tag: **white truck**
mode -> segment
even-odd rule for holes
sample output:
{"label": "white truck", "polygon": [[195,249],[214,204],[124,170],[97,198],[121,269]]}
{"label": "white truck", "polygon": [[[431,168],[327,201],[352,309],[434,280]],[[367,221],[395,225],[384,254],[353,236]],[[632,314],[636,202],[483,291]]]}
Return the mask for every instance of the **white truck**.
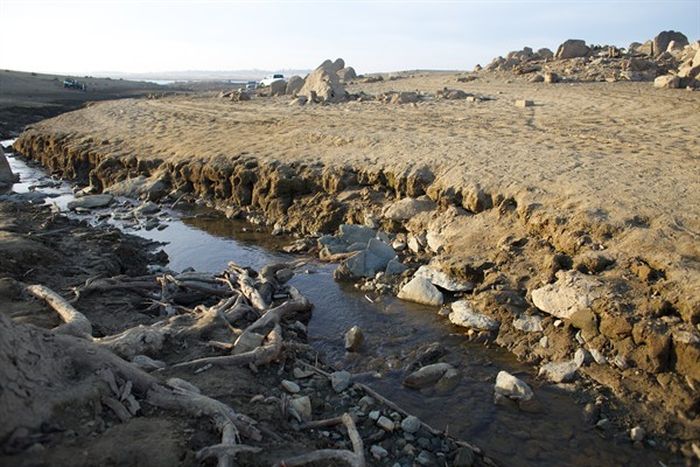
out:
{"label": "white truck", "polygon": [[262,80],[260,81],[259,85],[263,87],[265,86],[269,86],[272,82],[280,80],[282,80],[286,81],[286,79],[283,74],[273,74],[267,76]]}

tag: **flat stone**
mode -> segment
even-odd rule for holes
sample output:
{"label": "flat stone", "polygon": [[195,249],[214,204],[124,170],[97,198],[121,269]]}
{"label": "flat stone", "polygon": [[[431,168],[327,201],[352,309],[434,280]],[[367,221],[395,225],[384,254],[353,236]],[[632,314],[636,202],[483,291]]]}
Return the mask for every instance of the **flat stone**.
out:
{"label": "flat stone", "polygon": [[308,378],[314,375],[315,374],[313,371],[309,370],[304,370],[296,366],[293,370],[293,376],[298,379],[303,379]]}
{"label": "flat stone", "polygon": [[531,295],[533,303],[540,310],[558,318],[568,319],[579,310],[590,308],[593,302],[602,295],[602,284],[596,280],[585,275],[574,271],[558,271],[557,280],[554,284],[548,284],[540,288],[533,290]]}
{"label": "flat stone", "polygon": [[405,386],[417,389],[423,388],[434,384],[438,382],[448,370],[454,370],[453,366],[447,363],[437,363],[425,366],[407,376],[403,383]]}
{"label": "flat stone", "polygon": [[384,416],[380,416],[378,420],[376,422],[377,426],[378,426],[385,431],[389,432],[393,432],[393,431],[395,427],[394,421]]}
{"label": "flat stone", "polygon": [[541,367],[538,374],[555,383],[564,383],[572,381],[575,377],[578,366],[575,361],[555,362],[547,363]]}
{"label": "flat stone", "polygon": [[580,348],[575,351],[574,357],[574,361],[579,368],[587,365],[594,359],[591,355],[585,348]]}
{"label": "flat stone", "polygon": [[452,323],[463,327],[480,330],[491,331],[499,329],[499,322],[485,315],[475,312],[467,300],[460,300],[451,304],[452,311],[449,315],[449,319]]}
{"label": "flat stone", "polygon": [[300,388],[298,384],[292,381],[286,380],[282,380],[281,384],[284,389],[288,392],[294,394],[300,392]]}
{"label": "flat stone", "polygon": [[532,315],[521,315],[513,320],[513,326],[514,328],[524,332],[539,332],[543,331],[542,323],[542,319],[540,316]]}
{"label": "flat stone", "polygon": [[346,371],[338,371],[331,374],[331,384],[334,390],[338,393],[343,391],[348,388],[351,383],[351,374]]}
{"label": "flat stone", "polygon": [[421,420],[414,416],[410,415],[402,420],[401,424],[401,428],[404,432],[412,434],[418,432],[421,426]]}
{"label": "flat stone", "polygon": [[434,285],[451,292],[465,292],[473,290],[474,286],[471,282],[461,282],[452,278],[446,273],[430,265],[423,265],[415,273],[414,277],[421,277],[429,280]]}
{"label": "flat stone", "polygon": [[114,198],[111,194],[100,194],[96,195],[90,195],[75,199],[67,204],[68,210],[85,209],[95,209],[105,207],[109,205],[113,202]]}
{"label": "flat stone", "polygon": [[397,296],[400,299],[431,306],[442,306],[444,299],[443,295],[428,279],[421,277],[413,277],[407,284],[402,287]]}
{"label": "flat stone", "polygon": [[497,376],[494,390],[496,394],[499,394],[514,400],[521,400],[526,401],[530,400],[535,396],[529,385],[518,378],[505,371],[500,371]]}

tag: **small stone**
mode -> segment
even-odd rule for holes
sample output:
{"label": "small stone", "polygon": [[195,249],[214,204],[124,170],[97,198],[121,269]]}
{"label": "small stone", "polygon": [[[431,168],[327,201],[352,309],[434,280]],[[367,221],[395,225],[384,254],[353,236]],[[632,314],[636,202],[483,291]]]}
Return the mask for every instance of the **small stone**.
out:
{"label": "small stone", "polygon": [[370,420],[377,421],[381,415],[380,411],[378,410],[374,410],[369,413],[368,417]]}
{"label": "small stone", "polygon": [[606,363],[607,361],[603,354],[598,350],[596,349],[592,349],[591,348],[590,353],[594,360],[597,364],[602,365]]}
{"label": "small stone", "polygon": [[428,279],[421,277],[415,277],[405,285],[404,285],[397,295],[399,299],[415,302],[421,304],[432,306],[442,306],[444,299],[443,295]]}
{"label": "small stone", "polygon": [[354,352],[358,351],[364,340],[364,336],[361,328],[357,326],[353,326],[345,335],[345,349],[349,351]]}
{"label": "small stone", "polygon": [[370,451],[374,458],[378,460],[388,456],[388,451],[379,445],[372,445],[370,449]]}
{"label": "small stone", "polygon": [[419,389],[430,386],[438,382],[445,374],[449,370],[455,370],[449,363],[437,363],[425,366],[407,376],[403,383],[405,386],[416,389]]}
{"label": "small stone", "polygon": [[338,393],[343,391],[348,388],[351,382],[351,374],[346,371],[339,371],[331,374],[331,384],[334,390]]}
{"label": "small stone", "polygon": [[587,366],[591,362],[592,358],[591,354],[584,348],[580,348],[575,351],[574,360],[578,367]]}
{"label": "small stone", "polygon": [[410,434],[415,433],[420,429],[421,424],[420,420],[416,417],[411,415],[403,419],[401,423],[401,427],[403,431]]}
{"label": "small stone", "polygon": [[646,434],[645,430],[642,427],[638,426],[634,426],[630,431],[630,439],[635,442],[639,442],[643,441]]}
{"label": "small stone", "polygon": [[425,450],[422,450],[416,458],[416,462],[420,465],[427,466],[431,466],[436,465],[436,460],[434,456],[429,452]]}
{"label": "small stone", "polygon": [[539,341],[539,345],[543,348],[547,348],[548,346],[548,338],[547,336],[543,336]]}
{"label": "small stone", "polygon": [[378,426],[384,430],[384,431],[391,432],[394,430],[395,426],[394,422],[390,419],[384,416],[380,416],[378,420],[376,422],[377,426]]}
{"label": "small stone", "polygon": [[526,332],[539,332],[543,331],[542,324],[541,325],[542,319],[540,316],[532,315],[522,315],[517,318],[513,320],[513,327],[521,331]]}
{"label": "small stone", "polygon": [[576,374],[578,367],[575,361],[556,362],[551,362],[544,365],[539,369],[539,375],[544,377],[549,380],[556,383],[563,383],[572,381]]}
{"label": "small stone", "polygon": [[289,405],[293,408],[303,421],[307,421],[311,419],[312,413],[311,399],[307,396],[293,398]]}
{"label": "small stone", "polygon": [[515,106],[521,108],[529,107],[534,106],[534,102],[530,100],[516,100],[515,102]]}
{"label": "small stone", "polygon": [[452,311],[449,316],[449,320],[454,324],[460,326],[478,330],[493,331],[497,330],[499,327],[499,322],[483,314],[475,312],[467,300],[460,300],[451,304]]}
{"label": "small stone", "polygon": [[364,396],[358,401],[358,405],[364,410],[374,405],[377,402],[370,396]]}
{"label": "small stone", "polygon": [[502,395],[514,400],[529,400],[533,398],[534,394],[531,387],[521,380],[505,371],[500,371],[497,376],[494,390],[496,394]]}
{"label": "small stone", "polygon": [[300,388],[298,384],[292,381],[287,380],[283,380],[281,383],[282,387],[288,392],[294,394],[300,392]]}

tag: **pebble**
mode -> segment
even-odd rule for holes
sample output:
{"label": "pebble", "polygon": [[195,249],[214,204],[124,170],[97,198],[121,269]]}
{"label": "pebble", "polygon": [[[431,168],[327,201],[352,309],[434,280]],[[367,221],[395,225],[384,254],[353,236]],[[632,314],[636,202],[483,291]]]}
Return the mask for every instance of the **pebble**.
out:
{"label": "pebble", "polygon": [[395,426],[393,421],[390,419],[384,416],[380,416],[376,423],[379,427],[388,432],[392,432],[393,431]]}
{"label": "pebble", "polygon": [[376,402],[371,396],[364,396],[358,401],[358,405],[363,409],[373,406]]}
{"label": "pebble", "polygon": [[474,453],[470,448],[466,447],[462,447],[458,449],[458,450],[453,463],[454,467],[471,467],[475,461],[475,457]]}
{"label": "pebble", "polygon": [[380,415],[380,411],[376,410],[372,411],[371,411],[368,416],[369,418],[370,419],[374,421],[378,420],[381,414]]}
{"label": "pebble", "polygon": [[372,445],[370,449],[371,454],[378,460],[388,456],[388,451],[379,445]]}
{"label": "pebble", "polygon": [[351,382],[351,374],[346,371],[338,371],[331,374],[331,384],[334,390],[339,393],[343,391],[348,388]]}
{"label": "pebble", "polygon": [[602,365],[606,363],[606,359],[602,353],[598,350],[596,349],[592,349],[591,348],[590,353],[594,360],[597,364]]}
{"label": "pebble", "polygon": [[411,415],[403,419],[401,423],[401,427],[403,431],[410,434],[415,433],[420,429],[421,424],[420,420],[416,417]]}
{"label": "pebble", "polygon": [[587,366],[591,362],[592,356],[586,349],[580,348],[575,351],[574,357],[574,361],[579,367],[583,366]]}
{"label": "pebble", "polygon": [[416,461],[419,465],[430,466],[436,465],[436,461],[435,457],[429,452],[424,450],[419,453],[420,454],[416,457]]}
{"label": "pebble", "polygon": [[362,344],[364,340],[364,336],[361,328],[357,326],[354,326],[348,330],[345,335],[345,349],[349,351],[354,352],[358,351]]}
{"label": "pebble", "polygon": [[308,378],[309,377],[315,374],[314,373],[314,372],[310,370],[304,370],[300,368],[296,367],[293,370],[293,374],[295,378],[300,379]]}
{"label": "pebble", "polygon": [[308,396],[294,398],[291,402],[290,405],[297,413],[303,421],[307,421],[311,419],[312,415],[312,410],[311,401]]}
{"label": "pebble", "polygon": [[299,385],[292,381],[287,380],[283,380],[281,383],[282,387],[288,392],[294,394],[300,392],[300,388]]}
{"label": "pebble", "polygon": [[630,431],[630,438],[632,441],[639,442],[643,441],[644,438],[646,434],[645,430],[642,427],[638,426],[634,426]]}

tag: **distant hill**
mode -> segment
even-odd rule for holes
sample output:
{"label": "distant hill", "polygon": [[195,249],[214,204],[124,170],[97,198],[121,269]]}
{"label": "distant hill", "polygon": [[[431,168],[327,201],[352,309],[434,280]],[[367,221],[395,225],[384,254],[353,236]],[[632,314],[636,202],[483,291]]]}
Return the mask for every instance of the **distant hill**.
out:
{"label": "distant hill", "polygon": [[287,76],[297,75],[304,76],[312,70],[305,69],[294,69],[270,70],[250,69],[248,70],[191,70],[141,73],[129,73],[114,71],[102,71],[90,73],[91,75],[99,77],[109,77],[114,79],[141,80],[162,80],[185,81],[239,80],[259,80],[272,73],[281,73]]}

